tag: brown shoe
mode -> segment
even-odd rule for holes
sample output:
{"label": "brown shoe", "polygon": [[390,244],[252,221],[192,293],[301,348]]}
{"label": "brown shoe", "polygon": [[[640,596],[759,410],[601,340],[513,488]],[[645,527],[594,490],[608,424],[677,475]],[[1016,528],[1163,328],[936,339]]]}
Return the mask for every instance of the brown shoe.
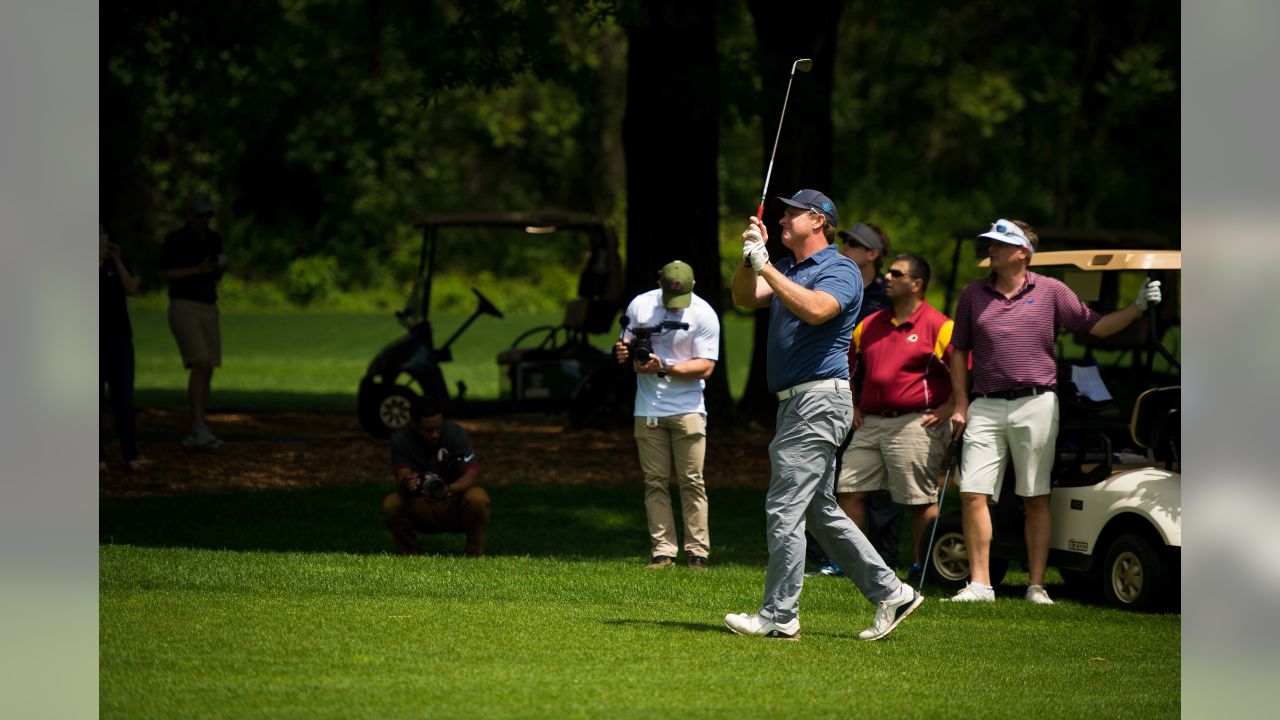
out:
{"label": "brown shoe", "polygon": [[694,555],[689,555],[687,559],[687,565],[690,570],[699,571],[705,571],[709,569],[708,559],[706,557]]}
{"label": "brown shoe", "polygon": [[667,568],[675,564],[675,558],[670,556],[654,555],[646,566],[647,569],[657,570]]}

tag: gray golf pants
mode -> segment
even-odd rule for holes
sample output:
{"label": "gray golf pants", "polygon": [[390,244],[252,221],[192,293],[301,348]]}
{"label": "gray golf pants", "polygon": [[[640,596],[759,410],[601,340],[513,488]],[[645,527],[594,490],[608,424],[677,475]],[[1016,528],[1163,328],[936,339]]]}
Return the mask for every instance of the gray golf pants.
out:
{"label": "gray golf pants", "polygon": [[781,624],[798,617],[798,602],[802,587],[806,543],[804,535],[806,527],[866,598],[874,604],[890,598],[900,583],[856,525],[839,508],[834,497],[836,452],[852,423],[852,398],[848,389],[821,388],[801,393],[781,403],[777,412],[777,432],[769,447],[773,475],[766,500],[766,529],[769,557],[761,615]]}

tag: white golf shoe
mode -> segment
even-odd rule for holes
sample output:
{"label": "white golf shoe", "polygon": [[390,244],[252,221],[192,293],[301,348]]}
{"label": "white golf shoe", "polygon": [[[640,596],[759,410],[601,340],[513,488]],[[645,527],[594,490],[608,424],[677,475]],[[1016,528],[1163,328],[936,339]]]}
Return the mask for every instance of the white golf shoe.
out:
{"label": "white golf shoe", "polygon": [[995,602],[994,588],[981,588],[971,583],[969,583],[951,598],[944,599],[944,601],[953,602]]}
{"label": "white golf shoe", "polygon": [[1043,585],[1029,585],[1024,598],[1028,601],[1036,604],[1049,605],[1053,605],[1054,601],[1049,596]]}
{"label": "white golf shoe", "polygon": [[872,625],[861,632],[858,637],[862,640],[877,640],[883,638],[896,628],[900,622],[910,614],[923,602],[924,598],[908,584],[902,583],[897,594],[889,599],[878,603],[876,613]]}
{"label": "white golf shoe", "polygon": [[736,634],[747,636],[758,636],[779,639],[798,640],[800,633],[800,625],[797,617],[789,622],[780,624],[764,618],[757,614],[738,613],[725,615],[725,626]]}

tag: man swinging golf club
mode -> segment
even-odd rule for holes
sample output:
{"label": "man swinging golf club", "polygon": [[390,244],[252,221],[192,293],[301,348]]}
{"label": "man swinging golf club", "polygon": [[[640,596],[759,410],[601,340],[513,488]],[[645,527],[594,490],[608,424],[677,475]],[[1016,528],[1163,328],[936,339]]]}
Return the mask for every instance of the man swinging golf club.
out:
{"label": "man swinging golf club", "polygon": [[835,454],[851,426],[853,410],[847,354],[861,300],[862,284],[858,268],[832,245],[838,218],[834,203],[821,192],[806,189],[779,200],[787,206],[781,222],[783,244],[792,254],[771,265],[765,245],[767,234],[764,224],[754,216],[744,236],[744,266],[738,266],[732,281],[733,302],[747,308],[771,307],[767,349],[767,383],[779,401],[776,434],[769,447],[772,475],[766,502],[769,557],[763,602],[757,614],[727,614],[725,625],[738,634],[795,640],[799,635],[798,602],[803,582],[806,525],[861,592],[878,607],[872,625],[858,634],[861,640],[885,638],[924,599],[886,567],[864,535],[839,507],[834,496]]}

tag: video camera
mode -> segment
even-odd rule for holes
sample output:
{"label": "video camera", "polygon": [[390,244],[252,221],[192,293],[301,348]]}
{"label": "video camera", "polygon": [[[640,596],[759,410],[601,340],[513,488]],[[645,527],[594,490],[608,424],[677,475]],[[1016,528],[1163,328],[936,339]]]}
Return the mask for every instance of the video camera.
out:
{"label": "video camera", "polygon": [[401,481],[404,492],[411,496],[424,496],[428,498],[437,500],[444,499],[447,495],[447,482],[434,472],[426,471],[419,474],[407,477]]}
{"label": "video camera", "polygon": [[[655,325],[645,326],[638,326],[629,329],[633,336],[632,340],[624,343],[632,360],[639,363],[646,363],[653,353],[652,337],[663,333],[669,330],[689,330],[689,324],[685,322],[667,320]],[[630,318],[624,314],[620,319],[620,323],[625,333],[630,323]]]}

